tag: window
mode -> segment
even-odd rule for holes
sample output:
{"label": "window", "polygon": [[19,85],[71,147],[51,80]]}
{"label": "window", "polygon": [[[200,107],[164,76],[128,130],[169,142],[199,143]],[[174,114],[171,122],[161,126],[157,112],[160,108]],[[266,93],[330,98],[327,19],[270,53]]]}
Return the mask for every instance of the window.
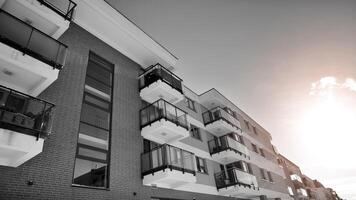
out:
{"label": "window", "polygon": [[261,178],[265,180],[267,180],[264,170],[265,169],[260,168]]}
{"label": "window", "polygon": [[258,149],[256,145],[252,143],[251,144],[254,152],[258,153]]}
{"label": "window", "polygon": [[75,163],[73,182],[73,184],[95,187],[108,188],[109,182],[109,150],[111,127],[112,96],[113,82],[113,73],[114,65],[91,53],[90,52],[87,70],[80,120]]}
{"label": "window", "polygon": [[265,157],[265,154],[263,149],[261,148],[259,149],[260,151],[261,156]]}
{"label": "window", "polygon": [[195,101],[194,101],[191,99],[187,97],[186,96],[187,107],[195,112],[196,112],[195,105]]}
{"label": "window", "polygon": [[198,157],[196,157],[197,168],[198,172],[205,173],[207,174],[208,172],[206,162],[206,160],[202,158]]}
{"label": "window", "polygon": [[254,134],[258,135],[258,132],[255,126],[252,127],[253,129]]}
{"label": "window", "polygon": [[202,140],[201,137],[200,131],[199,128],[191,124],[190,125],[190,132],[192,137],[198,139],[198,140]]}
{"label": "window", "polygon": [[250,163],[247,163],[248,172],[251,174],[253,174],[253,171]]}
{"label": "window", "polygon": [[248,130],[250,130],[250,126],[248,121],[246,120],[244,120],[246,126]]}
{"label": "window", "polygon": [[267,175],[270,182],[274,182],[272,176],[271,172],[267,171]]}

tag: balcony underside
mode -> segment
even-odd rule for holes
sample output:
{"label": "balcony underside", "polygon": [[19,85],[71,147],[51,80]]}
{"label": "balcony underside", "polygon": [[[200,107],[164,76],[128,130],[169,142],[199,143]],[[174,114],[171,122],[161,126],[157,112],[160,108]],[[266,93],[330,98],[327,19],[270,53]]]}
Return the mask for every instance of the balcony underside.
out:
{"label": "balcony underside", "polygon": [[218,137],[225,135],[232,132],[237,132],[238,134],[238,128],[235,127],[225,121],[226,120],[221,119],[219,120],[217,120],[206,125],[205,126],[207,130],[213,134]]}
{"label": "balcony underside", "polygon": [[157,80],[157,81],[144,88],[141,89],[140,94],[141,98],[146,101],[150,103],[152,103],[162,98],[171,103],[175,103],[184,99],[184,95],[180,92],[161,80]]}
{"label": "balcony underside", "polygon": [[10,13],[23,21],[28,22],[32,26],[51,36],[57,40],[68,28],[70,22],[66,20],[61,16],[52,10],[45,6],[40,4],[37,0],[0,0],[0,7],[4,10]]}
{"label": "balcony underside", "polygon": [[177,141],[184,138],[189,137],[189,131],[186,129],[171,122],[171,121],[161,118],[163,119],[161,119],[143,127],[141,131],[141,135],[146,139],[153,141],[160,144],[168,143],[172,142]]}
{"label": "balcony underside", "polygon": [[37,141],[37,137],[5,129],[0,129],[0,165],[13,167],[17,167],[42,152],[43,145],[44,139],[40,138]]}
{"label": "balcony underside", "polygon": [[13,48],[2,43],[0,43],[0,85],[2,85],[33,96],[37,96],[39,94],[57,79],[59,71],[58,69],[53,69],[53,67],[31,56],[25,54]]}
{"label": "balcony underside", "polygon": [[221,151],[217,153],[212,154],[212,159],[222,164],[226,164],[224,165],[231,163],[242,160],[244,161],[248,161],[249,159],[246,155],[235,151],[230,149],[226,149],[228,150]]}
{"label": "balcony underside", "polygon": [[194,183],[196,182],[196,178],[197,177],[192,174],[187,172],[183,173],[182,171],[176,170],[165,169],[165,170],[158,171],[153,173],[154,174],[148,174],[144,176],[143,180],[143,184],[149,186],[155,186],[165,188],[169,188],[171,189],[183,186],[184,185],[190,183]]}

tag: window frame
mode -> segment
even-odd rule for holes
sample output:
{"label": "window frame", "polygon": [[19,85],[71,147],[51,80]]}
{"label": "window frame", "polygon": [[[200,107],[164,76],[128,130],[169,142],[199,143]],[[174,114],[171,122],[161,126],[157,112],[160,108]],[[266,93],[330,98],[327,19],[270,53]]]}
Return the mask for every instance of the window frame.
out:
{"label": "window frame", "polygon": [[271,183],[274,183],[273,176],[272,178],[272,173],[269,171],[267,171],[267,175],[268,179]]}
{"label": "window frame", "polygon": [[196,112],[195,101],[187,97],[186,98],[187,107],[191,110],[195,112]]}
{"label": "window frame", "polygon": [[[81,114],[78,125],[76,152],[74,158],[74,164],[72,178],[72,186],[79,187],[103,190],[110,190],[110,179],[111,147],[112,127],[113,109],[113,104],[115,73],[115,65],[107,60],[91,51],[89,51],[89,54],[86,67],[88,68],[90,62],[94,62],[105,70],[111,72],[111,85],[105,85],[110,87],[110,100],[102,98],[104,97],[99,94],[97,96],[87,91],[86,86],[88,86],[100,92],[104,92],[91,86],[87,84],[87,77],[95,79],[86,72],[85,76],[85,80],[83,86],[83,92],[81,109],[80,113],[82,113],[83,105],[86,104],[92,106],[109,113],[108,121],[109,119],[108,129],[100,127],[95,124],[92,124],[81,120]],[[76,168],[76,163],[77,159],[88,161],[96,162],[106,164],[105,183],[103,187],[99,186],[86,185],[80,184],[74,182],[75,178],[74,176]],[[108,137],[107,150],[102,149],[95,147],[79,143],[79,138],[80,130],[79,128],[81,123],[103,130],[108,132]],[[102,160],[79,155],[79,148],[82,147],[99,152],[106,153],[106,161]],[[103,108],[88,101],[85,98],[86,95],[96,98],[97,100],[109,103],[109,108],[107,109]]]}
{"label": "window frame", "polygon": [[[192,124],[190,124],[190,128],[189,131],[192,138],[202,141],[201,133],[200,128]],[[197,131],[192,131],[195,130]],[[199,137],[196,137],[197,136]]]}
{"label": "window frame", "polygon": [[252,148],[254,152],[258,154],[259,152],[258,153],[258,148],[256,144],[252,143],[251,144]]}
{"label": "window frame", "polygon": [[[206,159],[196,156],[196,160],[197,172],[204,174],[208,174],[208,171]],[[201,160],[203,165],[201,165],[200,159]],[[202,170],[202,166],[203,168],[205,170]]]}
{"label": "window frame", "polygon": [[266,176],[265,171],[263,168],[260,168],[261,179],[264,180],[268,180]]}

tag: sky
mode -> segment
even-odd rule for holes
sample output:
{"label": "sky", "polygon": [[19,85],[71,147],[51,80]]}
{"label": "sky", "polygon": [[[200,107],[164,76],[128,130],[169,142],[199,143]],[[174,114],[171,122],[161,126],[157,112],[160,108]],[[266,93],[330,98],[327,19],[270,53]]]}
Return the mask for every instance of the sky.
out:
{"label": "sky", "polygon": [[300,166],[303,173],[312,178],[320,180],[325,186],[332,187],[345,199],[356,199],[356,125],[356,44],[356,0],[148,0],[107,0],[142,29],[179,58],[175,73],[183,79],[184,84],[199,94],[214,87],[231,100],[271,133],[275,144],[280,152]]}

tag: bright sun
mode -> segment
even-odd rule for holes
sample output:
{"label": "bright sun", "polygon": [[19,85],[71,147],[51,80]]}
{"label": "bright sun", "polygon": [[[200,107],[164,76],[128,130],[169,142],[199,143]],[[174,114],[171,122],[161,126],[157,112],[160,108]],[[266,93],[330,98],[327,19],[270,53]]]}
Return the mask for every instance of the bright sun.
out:
{"label": "bright sun", "polygon": [[[312,158],[314,162],[327,164],[327,167],[334,169],[342,169],[356,167],[356,161],[354,153],[356,153],[356,103],[356,99],[352,99],[352,101],[345,101],[345,96],[334,93],[329,87],[322,95],[317,97],[317,100],[312,108],[307,111],[302,121],[301,130],[303,138],[303,146]],[[351,97],[355,97],[353,93]]]}

